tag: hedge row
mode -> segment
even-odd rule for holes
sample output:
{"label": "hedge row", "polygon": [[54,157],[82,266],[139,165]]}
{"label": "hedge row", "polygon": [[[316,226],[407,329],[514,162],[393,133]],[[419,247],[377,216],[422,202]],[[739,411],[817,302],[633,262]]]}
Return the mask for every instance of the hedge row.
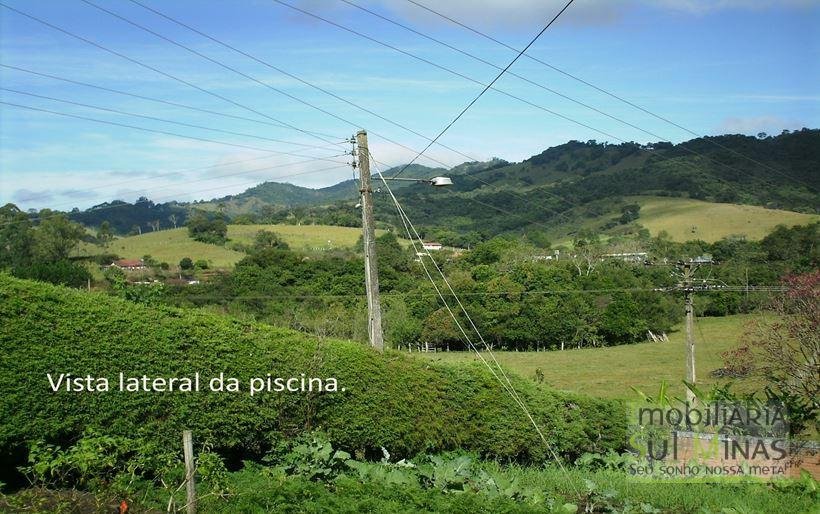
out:
{"label": "hedge row", "polygon": [[[356,343],[312,338],[297,332],[199,311],[143,306],[107,296],[17,279],[0,273],[0,457],[7,464],[16,462],[25,443],[36,438],[65,444],[90,427],[107,433],[152,438],[176,448],[182,428],[193,429],[198,441],[207,441],[221,451],[243,457],[258,455],[279,439],[291,437],[307,430],[324,430],[335,446],[353,450],[373,451],[383,446],[395,456],[462,448],[496,458],[538,461],[549,457],[532,426],[487,370],[475,365],[439,365],[392,351],[380,355]],[[514,384],[558,453],[570,457],[586,452],[620,448],[625,440],[624,408],[618,403],[550,390],[525,380],[516,379]],[[189,377],[198,371],[205,380],[220,373],[241,379],[242,392],[119,392],[117,375]],[[344,393],[262,393],[252,396],[246,390],[250,377],[264,377],[269,373],[274,377],[335,377]],[[52,391],[46,373],[109,378],[111,391],[104,393]]]}

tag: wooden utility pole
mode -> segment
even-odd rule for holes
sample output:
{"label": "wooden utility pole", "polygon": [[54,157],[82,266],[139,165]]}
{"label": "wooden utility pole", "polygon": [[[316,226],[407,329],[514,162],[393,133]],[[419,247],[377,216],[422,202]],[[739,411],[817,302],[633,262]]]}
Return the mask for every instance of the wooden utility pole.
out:
{"label": "wooden utility pole", "polygon": [[[682,265],[683,276],[682,285],[685,297],[685,313],[686,317],[685,322],[686,350],[686,379],[689,383],[694,384],[696,380],[695,365],[694,315],[693,300],[694,287],[693,286],[693,278],[694,270],[691,262],[687,262]],[[695,400],[694,394],[687,387],[686,398],[688,403],[693,404]]]}
{"label": "wooden utility pole", "polygon": [[186,492],[186,510],[187,514],[196,514],[197,505],[195,483],[195,466],[193,452],[192,432],[189,430],[183,430],[183,445],[185,468]]}
{"label": "wooden utility pole", "polygon": [[365,279],[368,310],[368,333],[371,346],[380,352],[384,349],[379,292],[378,272],[376,252],[374,211],[373,207],[368,145],[366,131],[362,130],[356,134],[356,140],[358,151],[358,166],[360,174],[360,181],[365,267]]}

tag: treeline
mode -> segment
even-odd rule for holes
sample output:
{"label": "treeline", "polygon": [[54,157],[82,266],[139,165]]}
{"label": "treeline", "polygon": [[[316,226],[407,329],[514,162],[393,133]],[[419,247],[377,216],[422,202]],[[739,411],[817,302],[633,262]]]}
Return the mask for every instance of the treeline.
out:
{"label": "treeline", "polygon": [[[573,226],[581,225],[584,210],[591,204],[618,197],[642,195],[681,197],[713,202],[755,205],[807,213],[817,213],[820,184],[816,171],[820,158],[820,129],[803,129],[774,136],[761,134],[757,137],[730,135],[696,139],[676,145],[661,142],[642,145],[636,143],[608,144],[595,141],[572,141],[549,149],[520,163],[493,166],[473,172],[453,174],[454,186],[446,188],[431,188],[425,185],[413,185],[401,188],[396,193],[419,229],[429,233],[446,230],[456,234],[471,234],[462,243],[474,243],[478,234],[487,238],[501,234],[526,232],[543,224]],[[302,214],[302,223],[335,223],[338,218],[355,220],[355,211],[349,203],[305,209]],[[375,195],[376,218],[395,226],[402,226],[392,203],[385,195]]]}
{"label": "treeline", "polygon": [[[681,298],[674,292],[657,290],[675,285],[674,267],[624,262],[603,256],[610,250],[593,237],[576,241],[576,250],[555,260],[544,260],[554,254],[524,240],[498,237],[481,243],[461,256],[445,252],[433,254],[487,341],[497,348],[521,350],[618,345],[646,340],[648,331],[664,333],[683,318]],[[326,258],[307,257],[275,243],[263,234],[232,273],[217,278],[214,282],[169,290],[168,302],[184,305],[213,306],[234,314],[249,314],[260,320],[321,335],[365,340],[366,312],[361,255],[345,251]],[[712,244],[699,241],[678,244],[660,236],[646,241],[646,251],[656,264],[707,255],[719,263],[702,269],[702,275],[732,285],[777,284],[781,276],[816,269],[818,262],[818,224],[790,228],[780,227],[760,242],[727,238]],[[390,232],[377,239],[386,339],[395,348],[424,342],[452,349],[465,348],[461,335],[411,251],[403,248]],[[697,296],[696,306],[699,315],[724,315],[757,310],[768,303],[769,293],[708,292]]]}
{"label": "treeline", "polygon": [[[817,214],[819,180],[816,171],[820,158],[820,129],[804,129],[773,136],[761,133],[757,137],[730,135],[694,139],[677,145],[665,142],[642,144],[630,142],[615,145],[594,141],[572,141],[549,149],[517,164],[496,159],[485,163],[465,163],[447,171],[414,165],[405,175],[423,178],[445,173],[454,177],[453,187],[433,189],[426,185],[391,184],[404,205],[415,206],[410,213],[418,227],[426,231],[445,230],[468,235],[462,242],[466,245],[500,234],[521,232],[543,223],[573,225],[588,204],[619,196],[649,195],[683,197],[715,202],[746,204]],[[350,180],[317,191],[287,184],[265,183],[237,195],[188,205],[175,202],[156,204],[143,196],[133,204],[121,201],[100,204],[85,211],[73,210],[69,217],[89,227],[99,227],[105,220],[117,235],[134,234],[184,225],[192,211],[198,209],[223,213],[234,223],[279,223],[360,226],[360,212],[354,207],[358,193]],[[402,225],[387,194],[375,195],[377,219],[391,226]]]}
{"label": "treeline", "polygon": [[[66,215],[46,209],[42,210],[33,218],[13,204],[8,204],[0,208],[0,271],[5,270],[20,278],[27,278],[76,287],[85,286],[91,276],[86,267],[70,259],[72,252],[83,239],[95,239],[80,225],[69,220]],[[99,236],[104,239],[108,237],[108,233],[104,230]]]}
{"label": "treeline", "polygon": [[70,219],[89,227],[100,227],[105,221],[113,232],[120,235],[133,235],[170,228],[176,228],[185,224],[188,216],[188,208],[175,202],[157,204],[145,197],[141,197],[133,204],[118,200],[97,205],[84,211],[77,209],[72,210],[68,215]]}

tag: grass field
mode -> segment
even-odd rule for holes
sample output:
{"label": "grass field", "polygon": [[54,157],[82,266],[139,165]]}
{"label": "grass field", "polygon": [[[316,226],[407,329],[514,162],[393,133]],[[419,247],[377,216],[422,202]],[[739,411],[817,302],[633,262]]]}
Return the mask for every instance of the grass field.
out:
{"label": "grass field", "polygon": [[[179,228],[147,233],[116,239],[109,244],[106,253],[113,253],[123,258],[135,259],[150,255],[159,262],[166,262],[173,266],[178,264],[182,258],[189,257],[194,260],[204,259],[214,267],[229,267],[242,258],[245,254],[214,245],[199,242],[189,239],[186,228]],[[80,247],[80,255],[93,255],[102,253],[100,247],[86,244]]]}
{"label": "grass field", "polygon": [[744,235],[751,240],[760,240],[780,224],[791,226],[820,220],[820,216],[746,205],[713,203],[681,198],[635,197],[630,199],[641,205],[640,218],[636,221],[648,229],[653,237],[666,230],[672,240],[681,242],[696,239],[713,242],[729,235]]}
{"label": "grass field", "polygon": [[[623,197],[622,203],[638,203],[641,207],[639,218],[635,222],[648,229],[652,236],[656,236],[662,231],[666,231],[672,241],[681,242],[699,239],[708,242],[713,242],[730,235],[742,235],[751,240],[759,240],[766,236],[778,225],[794,226],[820,221],[820,216],[748,205],[715,203],[683,198],[645,196]],[[621,215],[617,208],[595,218],[577,219],[570,226],[558,226],[551,235],[556,245],[572,247],[572,238],[568,235],[582,229],[600,232],[602,224],[617,218]],[[600,236],[603,241],[609,240],[610,235],[605,232]]]}
{"label": "grass field", "polygon": [[[601,397],[635,399],[636,395],[630,385],[654,396],[662,380],[667,380],[674,395],[683,395],[684,389],[681,381],[685,376],[685,356],[684,335],[681,329],[669,334],[670,341],[666,343],[646,343],[611,347],[542,352],[495,352],[496,358],[505,368],[528,378],[533,378],[538,367],[544,372],[545,382],[559,389],[590,394]],[[698,383],[713,384],[718,381],[710,377],[709,372],[722,366],[721,353],[733,347],[742,337],[746,324],[755,317],[750,315],[738,315],[718,318],[702,318],[697,321],[695,334],[696,338],[695,357]],[[479,360],[474,353],[462,352],[416,353],[423,358],[450,362]]]}
{"label": "grass field", "polygon": [[[110,243],[106,252],[116,254],[122,258],[137,259],[149,254],[158,261],[176,265],[183,257],[189,257],[195,261],[201,259],[208,261],[212,267],[221,268],[231,267],[246,255],[241,252],[231,250],[225,247],[198,242],[188,238],[187,228],[178,228],[115,239]],[[362,229],[355,228],[318,225],[228,225],[228,237],[230,242],[250,244],[259,230],[268,230],[276,232],[289,244],[292,249],[304,251],[322,251],[355,246]],[[81,244],[78,255],[94,255],[102,253],[101,247],[89,244]],[[376,235],[381,235],[385,231],[378,230]]]}
{"label": "grass field", "polygon": [[[353,247],[363,231],[359,228],[319,225],[278,225],[229,225],[228,238],[237,243],[251,243],[256,233],[261,230],[267,230],[276,232],[294,249],[306,251],[321,251],[349,247]],[[384,230],[376,230],[377,236],[383,234]]]}

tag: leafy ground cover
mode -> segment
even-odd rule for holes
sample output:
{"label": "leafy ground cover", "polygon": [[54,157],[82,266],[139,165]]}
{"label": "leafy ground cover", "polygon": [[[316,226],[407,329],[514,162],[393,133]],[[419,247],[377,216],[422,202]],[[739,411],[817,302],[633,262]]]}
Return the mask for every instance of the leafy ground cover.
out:
{"label": "leafy ground cover", "polygon": [[[638,483],[619,467],[591,467],[584,464],[561,466],[552,463],[536,466],[503,465],[461,453],[422,455],[410,460],[395,460],[385,450],[381,459],[366,461],[335,449],[320,436],[313,435],[272,450],[260,463],[246,463],[242,469],[231,473],[207,450],[198,455],[198,511],[206,513],[245,513],[402,512],[551,513],[602,512],[655,514],[666,513],[732,514],[781,512],[808,513],[817,505],[816,482],[809,477],[789,481],[716,483]],[[106,458],[105,452],[74,451],[78,448],[93,448],[98,442],[111,451],[111,438],[90,436],[65,453],[35,454],[27,471],[35,486],[0,498],[0,507],[10,512],[108,512],[122,501],[129,505],[132,512],[165,512],[183,508],[186,499],[180,483],[184,474],[178,457],[170,459],[165,467],[145,474],[143,455],[128,459]],[[55,479],[73,470],[73,482]],[[79,487],[65,489],[71,482]]]}

